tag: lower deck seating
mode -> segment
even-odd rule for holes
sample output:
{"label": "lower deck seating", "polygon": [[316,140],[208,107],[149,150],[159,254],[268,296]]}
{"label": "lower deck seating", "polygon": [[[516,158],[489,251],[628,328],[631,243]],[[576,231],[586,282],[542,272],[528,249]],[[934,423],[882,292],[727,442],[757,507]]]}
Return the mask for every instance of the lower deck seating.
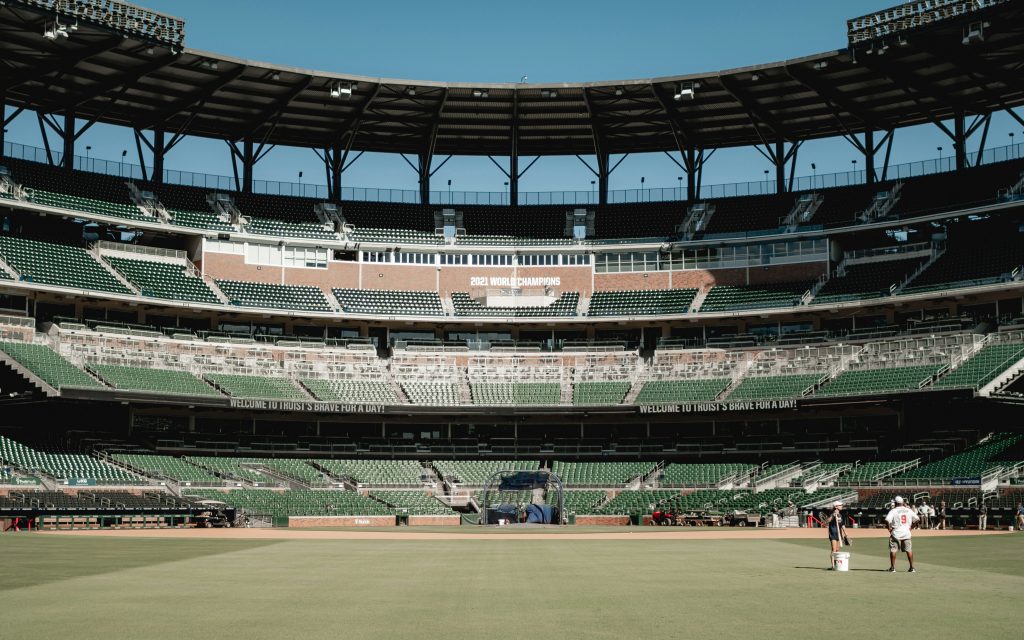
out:
{"label": "lower deck seating", "polygon": [[208,489],[188,489],[185,496],[222,501],[234,507],[243,509],[252,516],[259,515],[277,517],[300,516],[329,516],[346,515],[353,516],[392,515],[393,509],[378,501],[364,496],[352,491],[330,490],[301,490],[295,489],[280,491],[264,489],[235,489],[228,492]]}
{"label": "lower deck seating", "polygon": [[816,391],[815,396],[858,395],[875,393],[918,390],[921,383],[936,373],[936,367],[926,365],[922,366],[900,367],[880,369],[861,369],[844,371]]}
{"label": "lower deck seating", "polygon": [[318,400],[340,402],[355,404],[397,404],[398,400],[387,381],[361,380],[331,380],[304,378],[300,381]]}
{"label": "lower deck seating", "polygon": [[337,234],[331,229],[326,228],[322,224],[306,222],[286,222],[262,218],[250,218],[244,229],[249,233],[279,237],[289,237],[330,240],[337,241]]}
{"label": "lower deck seating", "polygon": [[979,388],[990,382],[1006,370],[1024,357],[1024,344],[1016,343],[1004,344],[1000,343],[985,346],[966,361],[962,363],[955,369],[943,376],[935,383],[935,387],[962,387]]}
{"label": "lower deck seating", "polygon": [[0,350],[52,387],[58,390],[65,387],[103,388],[102,385],[80,369],[45,345],[13,342],[0,342]]}
{"label": "lower deck seating", "polygon": [[560,400],[560,387],[558,383],[517,382],[513,383],[473,383],[471,386],[474,403],[480,405],[545,405],[558,404]]}
{"label": "lower deck seating", "polygon": [[327,459],[314,461],[317,466],[325,470],[333,477],[341,479],[349,479],[357,483],[374,486],[418,486],[423,484],[427,472],[419,462],[412,460],[356,460]]}
{"label": "lower deck seating", "polygon": [[286,482],[261,469],[263,459],[235,457],[189,456],[183,459],[189,463],[208,470],[234,482],[246,482],[255,486],[270,487],[287,486]]}
{"label": "lower deck seating", "polygon": [[432,496],[420,491],[380,490],[374,490],[369,493],[370,497],[374,498],[390,507],[400,514],[404,512],[410,515],[458,515],[453,509]]}
{"label": "lower deck seating", "polygon": [[684,289],[617,291],[604,291],[594,292],[589,305],[588,315],[594,317],[681,314],[688,313],[691,305],[697,293],[697,289],[688,288]]}
{"label": "lower deck seating", "polygon": [[195,396],[220,396],[217,390],[204,383],[189,372],[183,371],[111,365],[93,364],[88,368],[115,389]]}
{"label": "lower deck seating", "polygon": [[573,385],[573,405],[616,405],[622,403],[632,384],[628,382],[579,382]]}
{"label": "lower deck seating", "polygon": [[673,463],[666,466],[663,476],[663,483],[668,486],[689,487],[698,487],[716,485],[733,476],[745,477],[750,475],[757,468],[753,465],[742,463],[698,463],[694,464],[686,463]]}
{"label": "lower deck seating", "polygon": [[112,256],[108,256],[104,259],[134,285],[145,296],[174,300],[189,301],[220,305],[220,301],[203,279],[194,275],[189,275],[183,265],[147,260],[138,260]]}
{"label": "lower deck seating", "polygon": [[809,282],[770,284],[743,286],[721,286],[717,285],[711,288],[700,307],[700,312],[713,312],[774,307],[794,306],[800,303],[802,297],[811,287],[813,283]]}
{"label": "lower deck seating", "polygon": [[21,279],[41,284],[99,291],[129,295],[133,293],[120,282],[83,248],[60,244],[6,236],[0,236],[0,257],[20,275]]}
{"label": "lower deck seating", "polygon": [[109,464],[91,456],[71,453],[39,451],[0,435],[0,460],[30,474],[41,473],[51,476],[56,479],[80,482],[84,480],[97,484],[121,484],[125,485],[146,484],[144,479],[118,466]]}
{"label": "lower deck seating", "polygon": [[222,485],[224,480],[205,468],[194,465],[182,459],[165,455],[124,454],[112,454],[113,459],[132,468],[140,470],[149,476],[157,478],[166,478],[181,484],[195,484]]}
{"label": "lower deck seating", "polygon": [[1014,269],[1024,264],[1024,235],[1015,223],[997,221],[965,222],[950,225],[946,251],[903,290],[903,294],[921,293],[949,288],[952,283],[958,286],[973,286],[998,282],[1005,277]]}
{"label": "lower deck seating", "polygon": [[831,278],[819,291],[813,300],[813,304],[824,304],[881,297],[889,295],[891,286],[900,284],[907,276],[911,274],[924,262],[924,258],[911,258],[907,259],[859,264],[846,267],[844,276]]}
{"label": "lower deck seating", "polygon": [[435,460],[432,464],[439,477],[452,483],[484,486],[496,472],[514,470],[535,470],[539,466],[537,461],[490,460]]}
{"label": "lower deck seating", "polygon": [[962,452],[910,470],[895,477],[898,481],[923,480],[935,482],[951,483],[954,478],[977,478],[994,468],[1005,466],[998,460],[999,454],[1021,441],[1022,436],[1010,433],[999,433]]}
{"label": "lower deck seating", "polygon": [[206,374],[204,378],[223,392],[233,397],[263,399],[298,400],[306,399],[305,395],[294,385],[291,379],[285,378],[263,377],[233,374],[215,373],[217,374]]}
{"label": "lower deck seating", "polygon": [[337,288],[332,290],[344,312],[365,314],[388,315],[439,316],[444,315],[440,297],[436,291],[395,291]]}
{"label": "lower deck seating", "polygon": [[[594,514],[597,510],[597,505],[607,498],[607,493],[599,490],[581,490],[577,489],[573,490],[568,489],[563,491],[563,508],[566,513],[587,514]],[[549,491],[545,501],[549,504],[555,504],[556,497]]]}
{"label": "lower deck seating", "polygon": [[410,381],[400,383],[411,404],[435,406],[455,406],[461,404],[461,399],[458,385],[450,382],[415,382]]}
{"label": "lower deck seating", "polygon": [[816,384],[822,374],[801,374],[797,375],[767,376],[750,377],[743,379],[741,383],[728,394],[727,399],[732,400],[751,400],[789,398],[800,397],[809,388]]}
{"label": "lower deck seating", "polygon": [[310,286],[286,285],[224,280],[217,280],[216,284],[228,297],[232,304],[241,306],[306,311],[330,312],[331,308],[320,288]]}
{"label": "lower deck seating", "polygon": [[193,228],[219,231],[229,233],[236,230],[229,222],[222,221],[218,215],[210,212],[206,212],[175,210],[168,210],[171,217],[171,224],[178,226]]}
{"label": "lower deck seating", "polygon": [[656,463],[650,462],[575,462],[553,461],[551,468],[552,472],[558,475],[564,486],[590,486],[611,487],[622,486],[638,478],[645,477],[653,471]]}
{"label": "lower deck seating", "polygon": [[679,490],[660,489],[658,490],[645,490],[635,491],[629,490],[621,492],[597,510],[601,515],[627,515],[636,516],[651,513],[658,504],[671,499],[679,494]]}
{"label": "lower deck seating", "polygon": [[712,401],[730,384],[730,378],[692,378],[684,380],[659,380],[646,382],[635,400],[639,404],[655,404]]}

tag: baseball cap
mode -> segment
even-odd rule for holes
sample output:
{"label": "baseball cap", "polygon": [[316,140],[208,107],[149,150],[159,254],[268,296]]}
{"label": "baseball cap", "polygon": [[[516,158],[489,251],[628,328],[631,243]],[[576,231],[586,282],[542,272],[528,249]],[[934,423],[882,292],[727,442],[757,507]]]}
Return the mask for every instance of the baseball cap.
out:
{"label": "baseball cap", "polygon": [[843,502],[838,500],[834,502],[833,501],[833,506],[842,506],[843,504]]}
{"label": "baseball cap", "polygon": [[894,498],[894,502],[897,504],[903,504],[904,500],[901,496],[897,496]]}

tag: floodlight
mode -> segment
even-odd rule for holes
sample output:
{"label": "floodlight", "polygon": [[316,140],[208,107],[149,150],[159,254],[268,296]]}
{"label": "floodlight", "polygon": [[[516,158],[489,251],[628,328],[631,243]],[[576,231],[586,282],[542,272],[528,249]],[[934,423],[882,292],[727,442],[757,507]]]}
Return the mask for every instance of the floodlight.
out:
{"label": "floodlight", "polygon": [[489,94],[487,90],[475,89],[472,92],[473,97],[487,99]]}
{"label": "floodlight", "polygon": [[406,91],[407,95],[413,98],[416,94],[416,88],[412,86],[408,86]]}
{"label": "floodlight", "polygon": [[984,27],[987,26],[985,22],[972,22],[964,28],[962,42],[963,45],[969,45],[985,41],[984,31]]}
{"label": "floodlight", "polygon": [[558,98],[558,91],[554,89],[541,89],[541,96],[545,98]]}
{"label": "floodlight", "polygon": [[827,68],[829,64],[826,60],[816,62],[812,67],[816,70],[823,70]]}
{"label": "floodlight", "polygon": [[[65,38],[69,38],[68,28],[60,23],[59,20],[46,25],[43,32],[43,36],[47,39],[51,40],[55,40],[61,37]],[[76,28],[74,25],[72,29]]]}
{"label": "floodlight", "polygon": [[677,102],[684,99],[693,100],[695,96],[695,90],[699,85],[692,82],[686,82],[679,85],[676,92],[673,97]]}
{"label": "floodlight", "polygon": [[341,83],[339,82],[332,85],[330,89],[330,94],[332,98],[350,98],[353,92],[353,84],[349,83]]}

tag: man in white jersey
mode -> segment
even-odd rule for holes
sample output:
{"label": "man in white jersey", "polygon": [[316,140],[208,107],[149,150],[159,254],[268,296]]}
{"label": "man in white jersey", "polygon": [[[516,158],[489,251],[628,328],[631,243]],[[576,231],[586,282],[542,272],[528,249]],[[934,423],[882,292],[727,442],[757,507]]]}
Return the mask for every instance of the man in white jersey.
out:
{"label": "man in white jersey", "polygon": [[910,567],[908,571],[912,573],[916,571],[914,567],[911,539],[911,530],[921,520],[914,510],[904,505],[904,499],[898,495],[894,499],[895,506],[888,513],[885,519],[890,536],[889,542],[890,550],[890,565],[889,572],[895,572],[895,559],[898,552],[902,551],[906,553]]}

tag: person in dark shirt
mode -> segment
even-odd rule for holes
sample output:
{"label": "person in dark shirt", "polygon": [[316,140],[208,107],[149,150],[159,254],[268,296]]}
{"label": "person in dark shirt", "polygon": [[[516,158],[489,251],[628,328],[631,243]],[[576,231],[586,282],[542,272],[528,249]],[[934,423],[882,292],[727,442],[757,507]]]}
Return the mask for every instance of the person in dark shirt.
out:
{"label": "person in dark shirt", "polygon": [[941,530],[945,530],[947,527],[947,519],[948,513],[945,501],[941,501],[939,510],[938,511],[938,522],[935,527],[936,529]]}
{"label": "person in dark shirt", "polygon": [[833,503],[833,511],[826,520],[825,524],[828,530],[828,536],[830,543],[830,570],[835,570],[835,561],[833,553],[840,551],[844,541],[848,539],[848,537],[844,523],[845,519],[845,515],[842,511],[842,504],[839,500]]}

